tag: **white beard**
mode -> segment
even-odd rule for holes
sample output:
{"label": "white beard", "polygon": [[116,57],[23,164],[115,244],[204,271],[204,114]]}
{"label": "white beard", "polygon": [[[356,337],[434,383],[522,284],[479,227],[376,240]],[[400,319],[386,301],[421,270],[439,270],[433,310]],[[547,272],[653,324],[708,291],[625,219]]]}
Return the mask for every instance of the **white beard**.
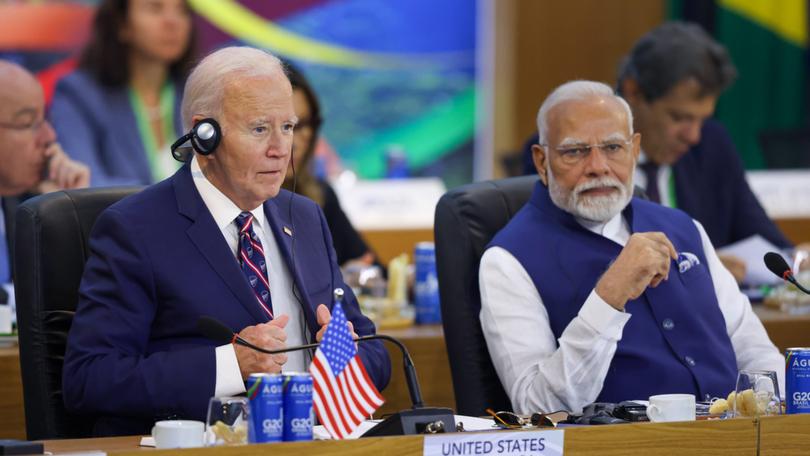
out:
{"label": "white beard", "polygon": [[[581,184],[568,193],[560,187],[554,178],[551,168],[547,167],[548,184],[549,192],[552,201],[555,205],[578,218],[599,223],[604,223],[610,220],[624,209],[632,198],[633,179],[631,174],[626,184],[622,184],[619,180],[611,177],[602,177]],[[582,196],[582,192],[597,187],[615,187],[618,191],[609,195],[588,197]]]}

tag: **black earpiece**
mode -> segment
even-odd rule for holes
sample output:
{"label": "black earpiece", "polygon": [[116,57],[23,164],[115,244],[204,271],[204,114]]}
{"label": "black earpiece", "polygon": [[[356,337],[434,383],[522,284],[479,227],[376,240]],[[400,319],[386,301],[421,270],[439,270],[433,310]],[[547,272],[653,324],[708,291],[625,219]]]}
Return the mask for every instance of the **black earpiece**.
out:
{"label": "black earpiece", "polygon": [[185,154],[178,150],[185,142],[190,142],[192,149],[202,155],[209,155],[215,151],[221,140],[222,135],[220,127],[217,121],[212,118],[206,118],[196,123],[192,128],[190,132],[180,138],[171,145],[171,152],[173,157],[179,161],[185,161],[187,158]]}

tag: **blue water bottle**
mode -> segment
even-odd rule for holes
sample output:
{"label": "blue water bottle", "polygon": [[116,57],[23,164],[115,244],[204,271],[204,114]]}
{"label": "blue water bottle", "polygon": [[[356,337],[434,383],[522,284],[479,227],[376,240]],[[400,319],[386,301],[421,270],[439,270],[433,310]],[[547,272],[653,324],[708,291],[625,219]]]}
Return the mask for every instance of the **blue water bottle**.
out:
{"label": "blue water bottle", "polygon": [[440,305],[434,243],[430,242],[421,242],[416,245],[414,254],[415,264],[415,302],[416,324],[436,324],[441,323],[441,310]]}
{"label": "blue water bottle", "polygon": [[396,145],[391,145],[386,152],[386,178],[393,179],[405,178],[409,177],[409,173],[407,155],[406,151],[400,146]]}

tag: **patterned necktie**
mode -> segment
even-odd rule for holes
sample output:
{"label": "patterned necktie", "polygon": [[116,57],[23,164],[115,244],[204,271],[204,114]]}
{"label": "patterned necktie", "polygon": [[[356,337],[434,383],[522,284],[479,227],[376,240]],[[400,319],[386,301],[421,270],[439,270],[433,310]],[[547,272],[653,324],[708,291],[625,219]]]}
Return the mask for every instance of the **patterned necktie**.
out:
{"label": "patterned necktie", "polygon": [[658,176],[659,166],[656,164],[649,161],[639,165],[645,176],[647,181],[646,189],[646,193],[650,201],[660,203],[661,201],[660,193],[658,183]]}
{"label": "patterned necktie", "polygon": [[239,230],[238,253],[238,259],[242,270],[245,275],[260,306],[270,319],[273,319],[272,307],[267,272],[267,265],[261,242],[254,231],[252,225],[254,217],[250,212],[243,212],[234,220]]}

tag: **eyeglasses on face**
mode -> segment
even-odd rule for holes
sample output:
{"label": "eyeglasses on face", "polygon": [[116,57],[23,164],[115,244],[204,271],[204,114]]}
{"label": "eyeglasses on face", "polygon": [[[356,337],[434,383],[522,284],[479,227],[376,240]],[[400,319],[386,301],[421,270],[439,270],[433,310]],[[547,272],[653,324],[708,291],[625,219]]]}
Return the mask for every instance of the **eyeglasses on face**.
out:
{"label": "eyeglasses on face", "polygon": [[[583,144],[576,144],[561,146],[554,148],[563,162],[568,165],[575,165],[580,163],[588,157],[594,148],[599,149],[604,156],[609,160],[614,161],[622,161],[628,157],[632,140],[611,140],[598,144],[593,145]],[[549,145],[540,145],[548,149]]]}
{"label": "eyeglasses on face", "polygon": [[39,131],[46,124],[46,120],[43,116],[43,118],[33,120],[29,122],[22,123],[16,124],[14,123],[0,122],[0,128],[8,129],[18,131],[27,131],[35,133]]}

